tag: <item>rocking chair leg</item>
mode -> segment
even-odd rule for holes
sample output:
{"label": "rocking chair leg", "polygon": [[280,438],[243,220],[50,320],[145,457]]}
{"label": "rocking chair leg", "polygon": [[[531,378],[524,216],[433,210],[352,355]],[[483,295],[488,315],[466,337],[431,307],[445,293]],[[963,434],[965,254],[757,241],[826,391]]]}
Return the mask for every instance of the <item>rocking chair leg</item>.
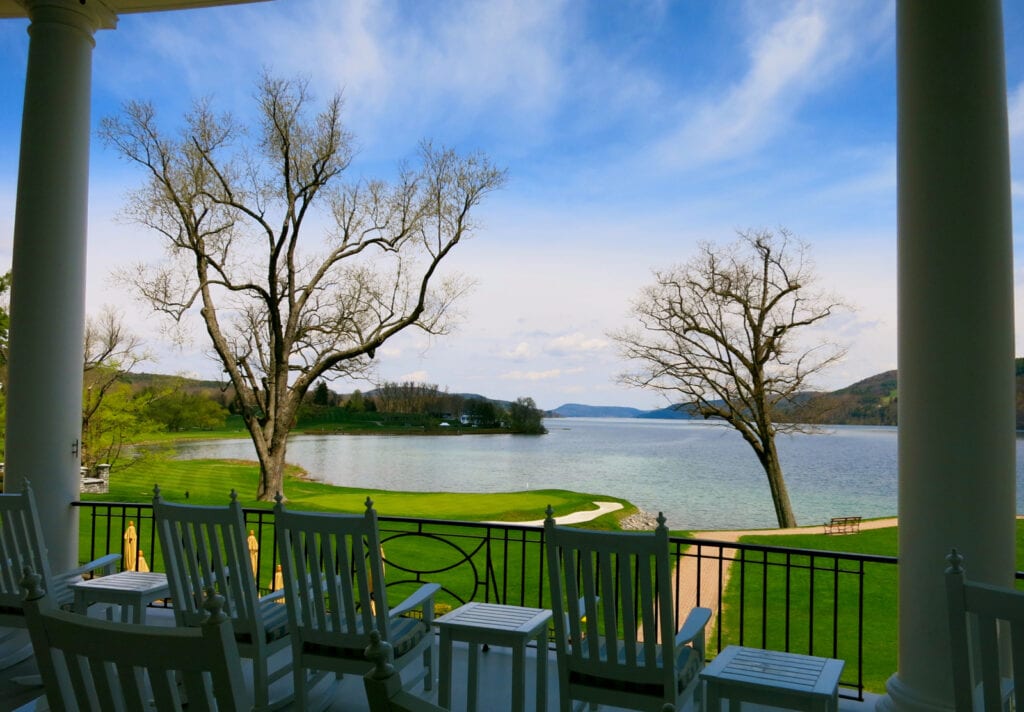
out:
{"label": "rocking chair leg", "polygon": [[25,660],[32,655],[33,651],[27,630],[21,629],[0,629],[0,667],[0,671],[9,668]]}

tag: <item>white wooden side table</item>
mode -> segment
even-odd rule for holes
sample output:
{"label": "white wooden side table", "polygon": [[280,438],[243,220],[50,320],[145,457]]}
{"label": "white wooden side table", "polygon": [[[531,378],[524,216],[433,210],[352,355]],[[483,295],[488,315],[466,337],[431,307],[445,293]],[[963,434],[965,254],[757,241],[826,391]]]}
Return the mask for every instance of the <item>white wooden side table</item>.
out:
{"label": "white wooden side table", "polygon": [[131,613],[131,623],[142,624],[145,619],[145,610],[148,604],[158,599],[169,597],[170,591],[165,573],[127,571],[95,578],[71,584],[75,594],[74,607],[75,611],[85,615],[90,604],[99,602],[119,605],[121,609],[121,622],[129,623],[129,609]]}
{"label": "white wooden side table", "polygon": [[743,701],[809,712],[838,712],[838,681],[845,662],[840,660],[736,646],[728,646],[699,674],[705,687],[705,706],[711,712],[720,712],[722,697],[730,700],[729,712],[734,712]]}
{"label": "white wooden side table", "polygon": [[513,653],[512,688],[512,711],[523,712],[525,701],[525,653],[528,642],[535,640],[537,644],[536,695],[537,710],[546,710],[548,626],[552,614],[550,610],[506,605],[471,602],[435,620],[440,632],[438,704],[445,709],[450,709],[452,681],[452,645],[455,640],[469,643],[469,654],[467,684],[467,711],[476,711],[479,656],[479,646],[483,644],[510,647]]}

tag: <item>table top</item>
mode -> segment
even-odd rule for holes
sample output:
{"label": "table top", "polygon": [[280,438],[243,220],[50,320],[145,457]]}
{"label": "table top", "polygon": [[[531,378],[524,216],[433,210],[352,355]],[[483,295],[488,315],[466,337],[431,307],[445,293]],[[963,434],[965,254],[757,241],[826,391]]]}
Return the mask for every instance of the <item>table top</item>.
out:
{"label": "table top", "polygon": [[760,687],[788,690],[817,695],[833,695],[845,663],[841,660],[736,646],[728,646],[700,672],[703,679],[714,679]]}
{"label": "table top", "polygon": [[126,571],[118,573],[97,577],[72,584],[72,588],[78,589],[146,593],[160,590],[168,587],[166,574],[157,572],[142,572]]}
{"label": "table top", "polygon": [[470,602],[436,619],[435,623],[442,627],[482,629],[527,634],[537,630],[538,626],[546,625],[552,614],[550,609],[528,608],[508,605]]}

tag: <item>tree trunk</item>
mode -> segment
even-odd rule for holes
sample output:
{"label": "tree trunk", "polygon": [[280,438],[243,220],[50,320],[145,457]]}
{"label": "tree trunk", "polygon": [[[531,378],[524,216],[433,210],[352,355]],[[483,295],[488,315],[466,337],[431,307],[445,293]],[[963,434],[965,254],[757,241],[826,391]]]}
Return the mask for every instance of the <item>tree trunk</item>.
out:
{"label": "tree trunk", "polygon": [[283,479],[284,475],[286,448],[286,439],[282,438],[279,443],[276,437],[260,458],[260,477],[257,494],[257,501],[274,501],[275,496],[279,493],[284,494]]}
{"label": "tree trunk", "polygon": [[[265,430],[256,416],[246,417],[246,424],[255,447],[260,467],[260,473],[257,491],[257,501],[273,501],[279,492],[284,497],[284,487],[283,483],[287,445],[288,429],[279,428],[280,419],[276,420]],[[269,437],[266,430],[270,430]]]}
{"label": "tree trunk", "polygon": [[774,437],[770,437],[765,444],[764,451],[759,459],[765,471],[769,484],[778,522],[779,528],[789,528],[798,526],[794,514],[775,445]]}

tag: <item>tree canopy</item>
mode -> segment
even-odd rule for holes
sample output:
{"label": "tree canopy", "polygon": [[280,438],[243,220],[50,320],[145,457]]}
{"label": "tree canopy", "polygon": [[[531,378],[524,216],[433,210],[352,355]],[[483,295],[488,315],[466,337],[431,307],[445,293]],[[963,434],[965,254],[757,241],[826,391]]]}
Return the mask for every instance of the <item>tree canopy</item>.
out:
{"label": "tree canopy", "polygon": [[724,247],[702,242],[695,257],[685,264],[655,273],[655,282],[643,290],[631,308],[639,326],[613,334],[623,357],[633,362],[637,369],[620,376],[623,383],[664,392],[671,401],[706,418],[720,419],[737,430],[754,451],[766,474],[780,527],[797,526],[775,443],[776,433],[809,429],[797,423],[777,423],[776,410],[810,387],[810,379],[843,357],[846,350],[826,340],[812,341],[799,339],[802,332],[833,315],[843,305],[836,297],[814,289],[814,270],[807,245],[782,230],[740,232],[738,240]]}
{"label": "tree canopy", "polygon": [[543,412],[536,405],[533,399],[529,397],[520,397],[510,405],[508,416],[510,429],[513,433],[528,434],[543,434],[548,433],[542,422]]}
{"label": "tree canopy", "polygon": [[217,114],[209,101],[197,101],[177,136],[163,132],[151,103],[129,102],[121,115],[102,120],[101,136],[127,159],[143,169],[144,183],[128,200],[126,215],[162,236],[166,258],[155,265],[137,265],[121,274],[145,302],[176,326],[198,317],[235,391],[261,466],[257,498],[267,501],[282,491],[286,440],[304,396],[317,380],[365,374],[376,352],[389,338],[411,326],[436,335],[449,331],[451,306],[469,288],[467,279],[439,273],[442,262],[458,244],[477,230],[472,214],[487,194],[502,186],[506,175],[481,154],[464,155],[423,142],[416,163],[401,166],[393,183],[374,179],[343,180],[353,159],[352,137],[341,122],[341,94],[333,95],[317,109],[307,82],[263,76],[256,89],[257,119],[248,130],[227,114]]}

